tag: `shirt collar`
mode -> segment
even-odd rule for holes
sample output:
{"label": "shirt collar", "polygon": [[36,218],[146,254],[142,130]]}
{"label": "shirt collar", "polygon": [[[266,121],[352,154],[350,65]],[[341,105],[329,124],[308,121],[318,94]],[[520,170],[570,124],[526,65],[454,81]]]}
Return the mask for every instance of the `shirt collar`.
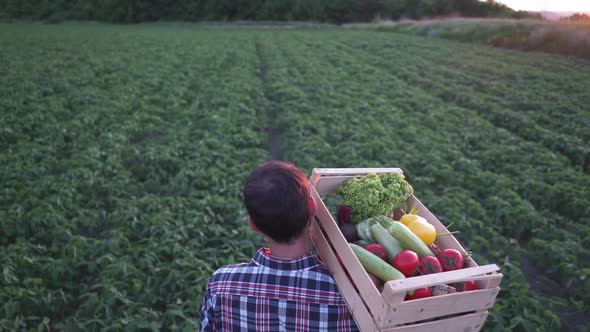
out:
{"label": "shirt collar", "polygon": [[264,266],[272,269],[283,270],[299,270],[311,268],[316,266],[320,264],[320,263],[316,256],[311,253],[307,255],[297,259],[291,260],[278,260],[270,256],[264,255],[268,248],[260,248],[256,254],[253,258],[252,261],[258,265]]}

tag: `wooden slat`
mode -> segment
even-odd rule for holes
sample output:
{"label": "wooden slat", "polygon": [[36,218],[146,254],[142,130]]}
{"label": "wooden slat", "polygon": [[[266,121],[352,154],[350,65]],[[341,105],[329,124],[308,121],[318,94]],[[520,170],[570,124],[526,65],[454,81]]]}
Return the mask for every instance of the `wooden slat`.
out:
{"label": "wooden slat", "polygon": [[373,319],[366,306],[355,289],[345,271],[341,266],[336,256],[316,221],[314,220],[311,227],[312,238],[323,262],[328,266],[345,301],[358,326],[361,331],[376,331],[378,330]]}
{"label": "wooden slat", "polygon": [[318,182],[322,179],[322,176],[316,173],[314,168],[311,173],[310,180],[311,186],[318,188],[317,187]]}
{"label": "wooden slat", "polygon": [[[408,291],[413,289],[457,282],[471,280],[501,279],[502,275],[496,272],[500,270],[498,266],[494,264],[487,265],[444,272],[418,276],[402,279],[388,281],[384,287],[383,296],[387,297],[391,294]],[[486,275],[490,273],[494,273],[491,275]]]}
{"label": "wooden slat", "polygon": [[501,282],[502,278],[497,278],[499,279],[482,280],[482,281],[477,283],[479,288],[490,288],[499,287]]}
{"label": "wooden slat", "polygon": [[370,173],[401,173],[403,172],[401,168],[315,168],[312,170],[312,174],[314,173],[320,176],[326,177],[329,176],[346,175],[361,176]]}
{"label": "wooden slat", "polygon": [[326,232],[328,240],[332,245],[342,261],[347,268],[352,282],[357,288],[361,298],[365,301],[377,324],[383,320],[383,315],[387,310],[387,306],[378,290],[370,279],[366,271],[361,264],[343,236],[336,223],[322,201],[314,187],[311,187],[312,196],[318,203],[317,216],[320,224]]}
{"label": "wooden slat", "polygon": [[493,288],[491,289],[479,290],[464,292],[460,292],[404,302],[396,306],[391,306],[388,314],[381,328],[386,328],[405,323],[415,322],[447,315],[465,313],[473,311],[486,310],[492,307],[497,296],[500,290],[499,288]]}
{"label": "wooden slat", "polygon": [[330,177],[322,177],[320,181],[315,184],[316,189],[321,197],[322,196],[333,193],[335,192],[337,188],[341,186],[350,179],[355,178],[355,176],[334,176]]}
{"label": "wooden slat", "polygon": [[386,332],[430,332],[434,331],[439,332],[455,332],[459,331],[464,332],[476,332],[482,330],[488,315],[488,310],[467,314],[418,324],[414,324],[403,326],[384,329],[381,331]]}

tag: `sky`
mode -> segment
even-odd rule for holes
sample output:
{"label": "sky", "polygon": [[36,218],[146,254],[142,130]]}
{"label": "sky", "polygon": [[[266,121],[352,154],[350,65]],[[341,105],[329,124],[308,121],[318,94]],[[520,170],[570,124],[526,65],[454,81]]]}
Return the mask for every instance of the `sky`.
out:
{"label": "sky", "polygon": [[590,12],[590,0],[495,0],[498,2],[503,3],[512,8],[518,10],[541,11],[556,11],[579,12]]}

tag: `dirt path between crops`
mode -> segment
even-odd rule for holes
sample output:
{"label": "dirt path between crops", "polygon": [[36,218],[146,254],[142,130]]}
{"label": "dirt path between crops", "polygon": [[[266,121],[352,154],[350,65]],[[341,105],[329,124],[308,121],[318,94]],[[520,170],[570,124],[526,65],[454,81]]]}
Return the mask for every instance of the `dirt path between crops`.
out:
{"label": "dirt path between crops", "polygon": [[[534,294],[538,294],[547,297],[556,297],[564,299],[567,298],[567,289],[549,278],[545,272],[540,268],[526,255],[520,255],[520,268],[527,280]],[[585,327],[590,326],[590,314],[579,310],[569,303],[561,307],[549,308],[559,317],[561,324],[561,331],[578,331]]]}
{"label": "dirt path between crops", "polygon": [[281,142],[279,129],[277,125],[277,114],[272,102],[272,98],[269,93],[268,78],[267,79],[268,66],[267,61],[263,53],[263,47],[260,41],[256,41],[256,51],[259,62],[259,70],[257,76],[262,86],[264,97],[269,103],[269,104],[266,110],[267,120],[268,121],[266,129],[269,139],[268,145],[272,161],[273,160],[281,160],[280,142]]}

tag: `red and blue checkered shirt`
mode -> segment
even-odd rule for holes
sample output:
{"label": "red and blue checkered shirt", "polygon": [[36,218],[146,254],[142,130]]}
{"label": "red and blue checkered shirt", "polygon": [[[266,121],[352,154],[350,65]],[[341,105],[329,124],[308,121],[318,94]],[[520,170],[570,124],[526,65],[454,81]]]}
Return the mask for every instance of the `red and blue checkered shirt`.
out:
{"label": "red and blue checkered shirt", "polygon": [[228,265],[217,270],[208,282],[201,312],[201,331],[359,331],[327,267],[321,263],[315,255],[311,254],[296,260],[288,261],[277,260],[268,255],[268,249],[261,248],[250,263]]}

